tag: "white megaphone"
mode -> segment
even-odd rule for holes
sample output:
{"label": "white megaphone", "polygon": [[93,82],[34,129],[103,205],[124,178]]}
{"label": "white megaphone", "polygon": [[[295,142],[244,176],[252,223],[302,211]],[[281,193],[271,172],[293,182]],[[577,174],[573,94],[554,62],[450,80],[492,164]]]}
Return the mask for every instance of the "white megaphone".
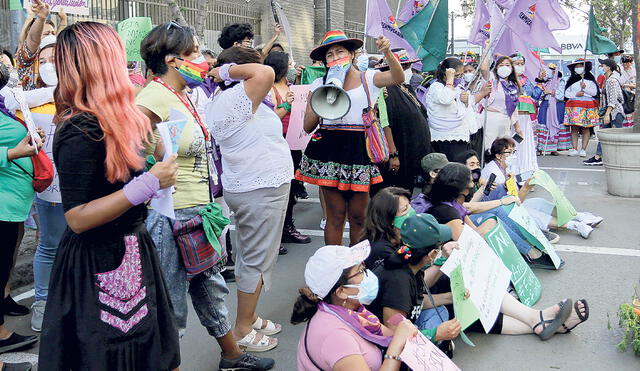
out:
{"label": "white megaphone", "polygon": [[317,115],[324,119],[331,120],[336,120],[342,118],[349,112],[351,105],[351,101],[346,91],[342,89],[346,75],[350,68],[351,64],[345,65],[336,65],[330,68],[326,75],[325,84],[317,88],[313,93],[311,97],[311,108]]}

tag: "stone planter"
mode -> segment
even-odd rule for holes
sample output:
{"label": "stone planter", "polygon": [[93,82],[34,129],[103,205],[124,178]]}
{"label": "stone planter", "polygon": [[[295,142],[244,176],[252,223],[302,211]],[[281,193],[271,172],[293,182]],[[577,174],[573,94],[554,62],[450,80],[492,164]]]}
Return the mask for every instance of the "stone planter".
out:
{"label": "stone planter", "polygon": [[603,161],[606,173],[608,192],[613,195],[624,197],[640,197],[640,133],[632,133],[632,128],[609,128],[599,130],[597,136],[602,146],[603,156]]}

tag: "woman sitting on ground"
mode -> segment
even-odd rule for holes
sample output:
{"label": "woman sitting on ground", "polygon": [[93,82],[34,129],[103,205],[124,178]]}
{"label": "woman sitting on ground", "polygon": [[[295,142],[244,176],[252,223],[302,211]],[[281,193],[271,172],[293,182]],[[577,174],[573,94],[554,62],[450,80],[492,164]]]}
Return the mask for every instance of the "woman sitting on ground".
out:
{"label": "woman sitting on ground", "polygon": [[[377,278],[371,271],[366,269],[363,262],[370,253],[369,241],[363,241],[350,248],[342,246],[331,245],[320,248],[307,262],[305,270],[305,282],[308,287],[300,290],[300,295],[294,304],[291,320],[292,325],[309,321],[301,336],[297,349],[297,370],[347,370],[351,371],[380,370],[399,370],[401,365],[399,354],[403,351],[406,341],[417,334],[417,328],[408,320],[401,321],[394,331],[381,324],[380,320],[368,311],[363,305],[371,302],[377,295]],[[384,357],[381,348],[387,349]]]}

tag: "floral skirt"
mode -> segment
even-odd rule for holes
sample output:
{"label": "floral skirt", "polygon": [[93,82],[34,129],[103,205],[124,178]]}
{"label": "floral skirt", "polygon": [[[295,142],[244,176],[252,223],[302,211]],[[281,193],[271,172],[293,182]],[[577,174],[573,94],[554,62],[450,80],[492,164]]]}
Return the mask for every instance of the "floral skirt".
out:
{"label": "floral skirt", "polygon": [[600,119],[598,112],[598,106],[596,101],[582,101],[570,100],[566,102],[565,111],[564,126],[576,126],[588,128],[599,125]]}
{"label": "floral skirt", "polygon": [[308,183],[328,187],[334,187],[342,191],[368,192],[370,185],[382,182],[382,176],[377,166],[371,162],[367,154],[365,135],[364,131],[326,130],[321,129],[314,135],[314,139],[309,143],[303,155],[300,165],[300,169],[296,171],[296,179]]}

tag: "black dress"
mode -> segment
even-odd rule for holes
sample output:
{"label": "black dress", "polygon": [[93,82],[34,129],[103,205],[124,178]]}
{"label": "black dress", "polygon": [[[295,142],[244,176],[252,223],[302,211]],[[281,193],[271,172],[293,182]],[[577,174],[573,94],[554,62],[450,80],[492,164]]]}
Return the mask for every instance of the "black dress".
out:
{"label": "black dress", "polygon": [[[112,222],[79,234],[67,228],[60,242],[52,270],[47,304],[44,317],[39,359],[39,370],[172,370],[180,365],[178,333],[166,287],[161,272],[152,239],[145,228],[146,208],[144,204],[132,208]],[[103,197],[122,189],[124,183],[111,183],[106,179],[104,162],[106,155],[103,133],[95,117],[88,114],[81,114],[60,124],[54,140],[53,152],[59,175],[63,205],[65,212],[75,207]]]}
{"label": "black dress", "polygon": [[385,88],[384,95],[389,123],[395,145],[399,155],[400,166],[398,172],[390,172],[388,164],[379,165],[383,178],[383,182],[372,187],[372,196],[380,189],[390,186],[401,187],[413,192],[416,176],[422,173],[421,161],[424,156],[432,152],[426,109],[422,105],[417,99],[413,90],[409,85],[405,84],[401,86],[390,86]]}

